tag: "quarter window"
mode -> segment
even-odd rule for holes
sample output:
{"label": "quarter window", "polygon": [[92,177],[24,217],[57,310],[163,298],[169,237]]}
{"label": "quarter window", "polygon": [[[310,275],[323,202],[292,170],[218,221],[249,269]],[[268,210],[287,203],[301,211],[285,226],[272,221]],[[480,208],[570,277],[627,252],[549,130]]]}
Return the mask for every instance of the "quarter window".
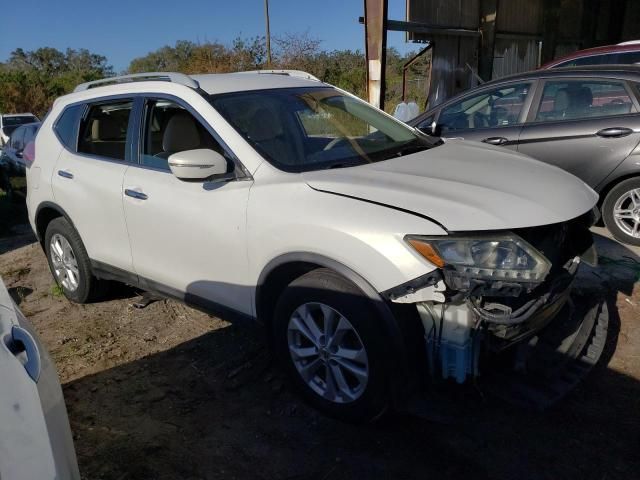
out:
{"label": "quarter window", "polygon": [[122,101],[115,103],[105,103],[91,106],[80,126],[80,135],[78,147],[78,152],[119,160],[125,160],[127,130],[132,107],[132,101]]}
{"label": "quarter window", "polygon": [[488,90],[455,103],[443,109],[439,118],[439,124],[442,128],[442,132],[457,130],[500,127],[517,124],[526,98],[530,89],[530,83],[521,83]]}
{"label": "quarter window", "polygon": [[77,143],[77,119],[83,107],[82,105],[75,105],[65,109],[56,122],[54,128],[55,131],[60,140],[66,147],[75,152]]}
{"label": "quarter window", "polygon": [[224,155],[224,151],[219,144],[207,130],[190,112],[180,105],[169,100],[159,99],[147,100],[145,108],[145,125],[141,149],[140,164],[158,169],[169,170],[168,158],[171,154],[183,151],[197,149],[212,149]]}
{"label": "quarter window", "polygon": [[631,113],[635,113],[636,109],[623,84],[619,82],[599,81],[551,81],[546,83],[536,117],[536,121],[558,121],[611,116]]}

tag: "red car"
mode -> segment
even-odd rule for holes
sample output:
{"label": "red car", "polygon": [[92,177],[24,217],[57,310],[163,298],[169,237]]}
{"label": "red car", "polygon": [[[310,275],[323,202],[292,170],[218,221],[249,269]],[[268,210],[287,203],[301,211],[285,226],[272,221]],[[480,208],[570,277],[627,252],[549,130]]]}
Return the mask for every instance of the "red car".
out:
{"label": "red car", "polygon": [[540,69],[548,69],[560,67],[566,67],[592,65],[633,64],[640,64],[640,40],[620,43],[616,45],[603,46],[577,51],[571,54],[551,61],[541,66]]}

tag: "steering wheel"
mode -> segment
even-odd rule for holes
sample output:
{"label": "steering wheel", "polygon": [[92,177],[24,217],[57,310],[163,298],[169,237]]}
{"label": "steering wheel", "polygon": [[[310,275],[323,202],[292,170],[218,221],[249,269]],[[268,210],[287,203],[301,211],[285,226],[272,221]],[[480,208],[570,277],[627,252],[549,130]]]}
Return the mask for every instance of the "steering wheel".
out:
{"label": "steering wheel", "polygon": [[348,141],[348,138],[344,136],[340,137],[335,138],[328,143],[323,149],[323,151],[327,151],[332,149],[333,148],[338,144],[343,141]]}

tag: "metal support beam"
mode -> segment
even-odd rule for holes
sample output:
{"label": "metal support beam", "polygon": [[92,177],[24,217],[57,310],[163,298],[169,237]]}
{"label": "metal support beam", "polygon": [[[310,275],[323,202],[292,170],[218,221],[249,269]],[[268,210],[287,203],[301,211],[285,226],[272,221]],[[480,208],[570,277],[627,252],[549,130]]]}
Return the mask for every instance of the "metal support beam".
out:
{"label": "metal support beam", "polygon": [[482,33],[480,41],[480,45],[478,61],[478,75],[485,80],[492,78],[493,63],[496,32],[496,23],[498,11],[498,0],[480,0],[480,29]]}
{"label": "metal support beam", "polygon": [[[435,36],[440,35],[449,35],[467,37],[465,36],[478,37],[482,33],[478,30],[452,27],[432,26],[434,25],[419,22],[415,22],[392,20],[387,20],[386,25],[386,31],[397,31],[417,33],[431,35]],[[364,17],[359,17],[359,23],[364,24],[365,22]]]}
{"label": "metal support beam", "polygon": [[367,80],[367,90],[368,100],[373,106],[384,109],[385,83],[387,14],[388,0],[364,0],[364,6],[365,44]]}

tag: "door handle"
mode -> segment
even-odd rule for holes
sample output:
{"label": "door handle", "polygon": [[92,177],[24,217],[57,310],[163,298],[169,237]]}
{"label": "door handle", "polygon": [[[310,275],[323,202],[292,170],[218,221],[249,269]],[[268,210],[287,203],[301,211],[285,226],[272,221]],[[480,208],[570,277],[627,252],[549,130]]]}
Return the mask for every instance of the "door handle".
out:
{"label": "door handle", "polygon": [[608,138],[613,138],[624,137],[629,135],[633,133],[633,129],[622,127],[613,127],[611,128],[606,128],[596,132],[597,136]]}
{"label": "door handle", "polygon": [[41,360],[39,351],[36,342],[30,333],[25,329],[19,326],[12,326],[10,350],[23,365],[29,376],[37,383],[41,370]]}
{"label": "door handle", "polygon": [[149,198],[148,197],[145,193],[131,189],[125,189],[125,195],[126,195],[133,198],[141,200],[145,200]]}
{"label": "door handle", "polygon": [[70,172],[66,170],[60,170],[57,172],[60,177],[61,177],[69,179],[73,179],[74,177],[74,175]]}
{"label": "door handle", "polygon": [[505,144],[509,141],[507,138],[501,137],[490,137],[483,140],[481,141],[484,143],[500,146]]}

